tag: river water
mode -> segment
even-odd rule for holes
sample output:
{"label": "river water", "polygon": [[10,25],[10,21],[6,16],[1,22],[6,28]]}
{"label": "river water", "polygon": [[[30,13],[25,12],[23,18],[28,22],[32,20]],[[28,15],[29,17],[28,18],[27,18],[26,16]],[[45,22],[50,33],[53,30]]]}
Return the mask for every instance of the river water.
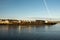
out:
{"label": "river water", "polygon": [[13,25],[0,25],[0,40],[60,40],[60,24],[55,24],[57,25],[48,25],[36,26],[28,25],[30,26],[25,26]]}

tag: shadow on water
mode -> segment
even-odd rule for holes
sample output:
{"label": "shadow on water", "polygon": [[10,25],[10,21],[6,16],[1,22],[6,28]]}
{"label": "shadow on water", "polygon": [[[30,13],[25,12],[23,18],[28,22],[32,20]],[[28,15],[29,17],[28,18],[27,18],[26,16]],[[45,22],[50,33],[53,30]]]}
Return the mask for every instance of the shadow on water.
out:
{"label": "shadow on water", "polygon": [[[53,29],[56,30],[56,29],[53,28],[56,27],[55,25],[28,25],[24,26],[20,25],[0,25],[0,40],[55,40],[60,39],[59,36],[60,38],[60,32],[54,31],[56,32],[52,31]],[[57,26],[58,27],[58,24]],[[59,29],[59,31],[60,31],[60,30]]]}

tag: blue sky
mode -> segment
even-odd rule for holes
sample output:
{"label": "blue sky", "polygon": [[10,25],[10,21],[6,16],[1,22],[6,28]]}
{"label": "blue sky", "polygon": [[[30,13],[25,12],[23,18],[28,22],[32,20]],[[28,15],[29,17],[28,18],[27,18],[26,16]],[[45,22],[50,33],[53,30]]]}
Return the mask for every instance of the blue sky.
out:
{"label": "blue sky", "polygon": [[[45,6],[44,0],[0,0],[0,18],[19,18],[17,19],[24,17],[38,17],[43,18],[41,17],[45,18],[43,17],[48,18],[60,18],[60,0],[45,0],[46,4]],[[49,14],[48,12],[49,9]],[[48,8],[48,10],[46,9]],[[46,7],[47,5],[47,8]]]}

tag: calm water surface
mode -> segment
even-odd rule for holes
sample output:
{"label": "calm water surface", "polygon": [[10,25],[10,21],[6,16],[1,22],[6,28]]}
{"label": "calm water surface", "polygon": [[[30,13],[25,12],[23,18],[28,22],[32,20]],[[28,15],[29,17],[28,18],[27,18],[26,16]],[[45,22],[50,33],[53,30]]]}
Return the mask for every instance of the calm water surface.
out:
{"label": "calm water surface", "polygon": [[49,25],[41,26],[34,26],[28,25],[30,26],[24,26],[12,25],[0,25],[0,40],[60,40],[60,24],[55,24],[57,25],[51,25],[47,26]]}

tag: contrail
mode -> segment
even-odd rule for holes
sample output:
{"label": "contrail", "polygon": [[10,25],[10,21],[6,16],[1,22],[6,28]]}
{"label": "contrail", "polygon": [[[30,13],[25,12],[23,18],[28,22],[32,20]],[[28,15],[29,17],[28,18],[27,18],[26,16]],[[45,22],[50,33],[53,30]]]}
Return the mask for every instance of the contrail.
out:
{"label": "contrail", "polygon": [[45,0],[43,0],[45,6],[47,10],[49,16],[51,17],[50,13],[50,9],[49,11],[47,4]]}

